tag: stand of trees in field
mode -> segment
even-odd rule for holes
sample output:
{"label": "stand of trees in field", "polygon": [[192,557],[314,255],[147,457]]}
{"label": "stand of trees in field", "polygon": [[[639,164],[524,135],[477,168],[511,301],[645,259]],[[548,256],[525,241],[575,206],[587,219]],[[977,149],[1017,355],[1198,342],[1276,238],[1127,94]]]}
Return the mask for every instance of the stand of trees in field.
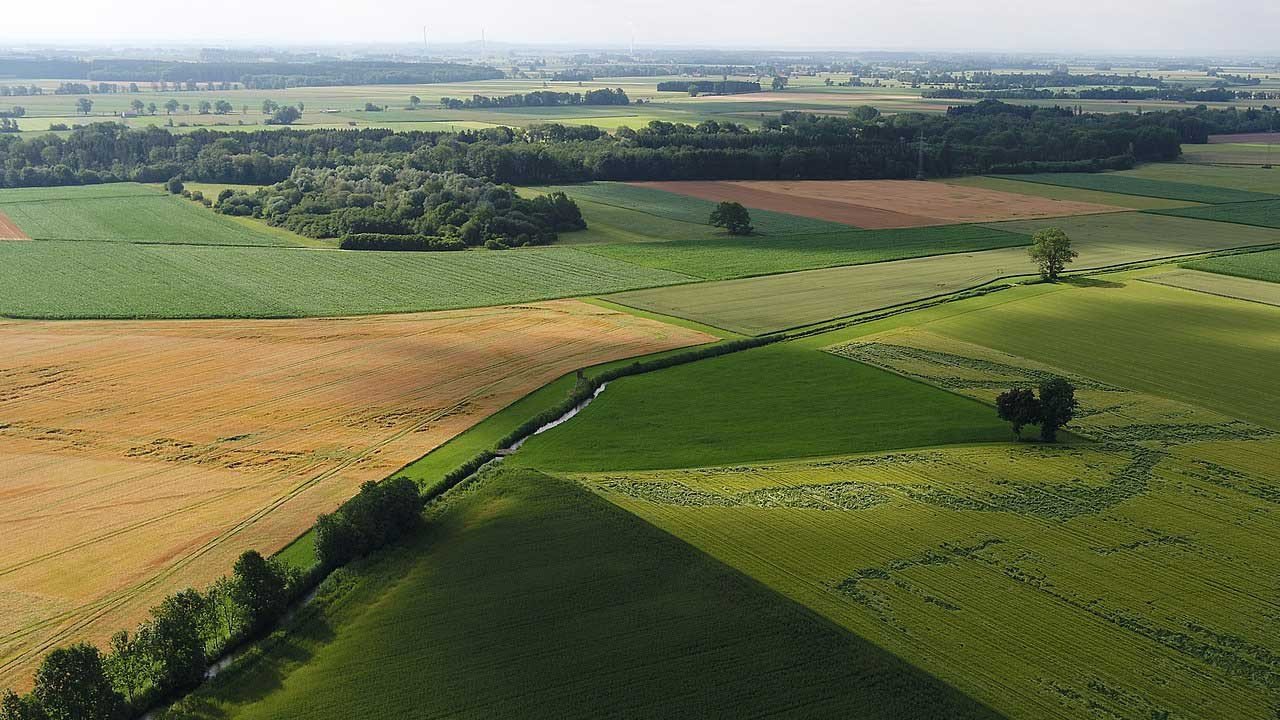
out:
{"label": "stand of trees in field", "polygon": [[656,89],[661,92],[695,92],[699,94],[709,94],[720,95],[752,93],[761,91],[761,85],[757,82],[748,81],[714,80],[693,80],[687,81],[681,80],[679,81],[666,81],[657,83]]}
{"label": "stand of trees in field", "polygon": [[174,176],[191,181],[261,184],[282,182],[296,169],[381,164],[440,173],[453,172],[501,183],[530,184],[604,180],[730,179],[859,179],[915,177],[919,141],[923,136],[925,173],[934,176],[1003,172],[1091,171],[1129,167],[1135,162],[1177,158],[1181,143],[1203,143],[1211,133],[1280,131],[1280,112],[1275,108],[1239,110],[1198,107],[1139,114],[1096,114],[985,101],[936,115],[912,114],[881,116],[871,108],[859,108],[847,118],[788,112],[767,120],[759,131],[728,122],[708,121],[695,125],[655,121],[637,130],[622,128],[611,134],[595,127],[543,124],[515,130],[503,127],[453,133],[374,129],[229,132],[201,129],[179,135],[160,128],[130,129],[118,124],[96,123],[75,130],[68,136],[0,137],[0,187],[64,185],[122,181],[163,182]]}
{"label": "stand of trees in field", "polygon": [[446,109],[504,108],[511,107],[544,107],[590,105],[630,105],[630,100],[624,90],[604,88],[583,93],[574,92],[536,91],[528,93],[494,97],[478,95],[463,99],[448,97],[441,97],[440,106]]}
{"label": "stand of trees in field", "polygon": [[933,89],[922,91],[922,97],[936,99],[984,99],[1019,100],[1042,99],[1067,100],[1111,100],[1115,101],[1156,100],[1187,102],[1229,102],[1239,100],[1271,100],[1280,98],[1280,92],[1255,90],[1233,90],[1222,87],[1203,89],[1184,87],[1136,88],[1125,86],[1124,87],[1083,89],[1072,91],[1024,88],[999,90],[974,90],[955,88]]}
{"label": "stand of trees in field", "polygon": [[586,228],[578,206],[562,192],[527,199],[519,197],[513,188],[455,172],[433,172],[406,166],[403,157],[394,164],[340,166],[336,168],[297,168],[286,181],[251,192],[224,190],[215,208],[223,214],[260,217],[272,224],[313,238],[342,238],[341,248],[359,250],[451,250],[483,245],[492,249],[553,243],[558,234]]}
{"label": "stand of trees in field", "polygon": [[80,643],[51,651],[36,671],[33,691],[22,696],[8,690],[0,694],[0,720],[122,720],[142,715],[147,710],[178,697],[202,683],[213,662],[246,642],[266,635],[285,614],[288,608],[334,569],[392,543],[419,527],[424,500],[415,484],[407,478],[395,478],[381,483],[365,482],[359,493],[332,513],[318,516],[316,527],[317,564],[309,573],[293,569],[251,550],[240,555],[231,572],[202,591],[190,588],[176,592],[151,609],[150,618],[132,633],[123,630],[112,636],[105,652],[92,644]]}

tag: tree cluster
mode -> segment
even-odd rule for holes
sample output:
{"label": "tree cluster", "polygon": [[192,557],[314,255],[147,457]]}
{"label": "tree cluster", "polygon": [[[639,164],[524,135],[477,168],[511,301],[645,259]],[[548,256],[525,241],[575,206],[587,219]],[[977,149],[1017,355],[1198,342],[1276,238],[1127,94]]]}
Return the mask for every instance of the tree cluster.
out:
{"label": "tree cluster", "polygon": [[537,91],[528,93],[494,97],[478,95],[463,99],[444,97],[440,99],[440,107],[447,109],[503,108],[510,107],[543,107],[589,105],[629,105],[630,100],[622,88],[615,89],[603,88],[582,93],[573,92]]}
{"label": "tree cluster", "polygon": [[133,634],[123,630],[112,636],[107,652],[83,642],[51,651],[42,661],[36,673],[32,692],[22,697],[8,690],[0,698],[0,720],[120,720],[195,687],[204,677],[212,660],[234,645],[259,634],[277,622],[302,586],[300,575],[250,549],[238,558],[230,575],[220,579],[203,592],[189,588],[170,595],[150,610],[150,617]]}
{"label": "tree cluster", "polygon": [[1022,429],[1028,425],[1039,425],[1041,439],[1045,442],[1055,442],[1058,430],[1066,425],[1073,419],[1078,408],[1074,385],[1062,378],[1052,378],[1039,383],[1039,397],[1029,388],[1014,387],[996,397],[996,406],[999,417],[1010,424],[1015,434],[1020,438]]}
{"label": "tree cluster", "polygon": [[219,197],[216,210],[225,214],[260,217],[270,223],[310,237],[322,238],[374,234],[425,237],[427,246],[451,249],[457,245],[500,247],[546,244],[555,241],[557,234],[586,228],[578,206],[562,192],[524,199],[512,188],[452,171],[439,173],[398,164],[345,166],[333,169],[298,169],[283,182],[251,192],[224,191]]}
{"label": "tree cluster", "polygon": [[410,251],[446,251],[465,250],[467,246],[461,239],[455,238],[434,237],[418,234],[354,233],[342,237],[339,248],[345,250]]}
{"label": "tree cluster", "polygon": [[700,94],[723,95],[753,93],[761,91],[760,83],[751,81],[713,80],[680,80],[678,81],[665,81],[657,83],[656,89],[661,92],[695,92]]}
{"label": "tree cluster", "polygon": [[345,564],[397,540],[417,527],[421,520],[423,501],[416,484],[407,478],[397,477],[379,483],[367,482],[362,485],[358,494],[346,502],[333,513],[320,515],[315,526],[315,543],[317,556],[322,568],[331,569]]}

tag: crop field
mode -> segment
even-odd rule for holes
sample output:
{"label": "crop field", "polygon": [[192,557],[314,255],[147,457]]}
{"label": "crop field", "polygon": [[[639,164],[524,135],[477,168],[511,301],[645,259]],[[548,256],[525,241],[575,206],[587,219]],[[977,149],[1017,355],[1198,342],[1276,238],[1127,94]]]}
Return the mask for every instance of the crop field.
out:
{"label": "crop field", "polygon": [[1144,281],[1216,295],[1272,305],[1280,306],[1280,284],[1265,281],[1186,269],[1180,269],[1149,276],[1141,277]]}
{"label": "crop field", "polygon": [[1255,167],[1229,167],[1181,163],[1155,163],[1145,165],[1133,170],[1125,171],[1123,175],[1141,179],[1161,181],[1192,183],[1202,186],[1212,186],[1240,191],[1259,193],[1275,196],[1280,194],[1280,171]]}
{"label": "crop field", "polygon": [[1206,259],[1186,263],[1185,267],[1228,275],[1276,283],[1280,283],[1280,250]]}
{"label": "crop field", "polygon": [[1030,183],[1017,180],[991,176],[969,176],[957,178],[951,178],[940,181],[948,185],[986,189],[1001,192],[1036,196],[1065,201],[1111,206],[1115,209],[1132,209],[1137,210],[1185,207],[1195,205],[1186,201],[1122,194],[1039,183]]}
{"label": "crop field", "polygon": [[[1069,377],[1084,407],[1066,445],[1010,443],[859,453],[813,460],[769,462],[711,459],[686,469],[632,470],[602,463],[573,476],[592,490],[1013,718],[1208,717],[1270,718],[1279,707],[1280,640],[1274,635],[1275,578],[1280,566],[1273,472],[1280,455],[1275,419],[1249,409],[1245,396],[1266,396],[1267,369],[1276,363],[1279,309],[1121,279],[1080,286],[1032,287],[880,323],[850,332],[828,352],[986,403],[1010,384],[1033,384],[1050,374]],[[640,429],[662,418],[672,439],[699,426],[695,419],[636,401],[614,411]],[[600,431],[584,415],[538,438],[547,443]],[[1005,345],[1028,350],[1031,357],[1010,354]]]}
{"label": "crop field", "polygon": [[1116,208],[1106,205],[1061,200],[980,188],[905,180],[858,180],[854,181],[690,181],[644,183],[640,185],[714,201],[737,201],[748,207],[821,219],[862,228],[902,228],[1113,212]]}
{"label": "crop field", "polygon": [[251,547],[268,553],[281,547],[354,492],[362,481],[380,479],[525,394],[582,366],[713,340],[704,334],[571,300],[524,306],[384,317],[271,321],[0,323],[0,396],[5,408],[0,434],[0,476],[5,477],[5,555],[0,581],[0,685],[26,683],[35,660],[50,644],[82,639],[101,641],[117,629],[132,626],[154,602],[177,588],[205,583],[226,572],[235,556]]}
{"label": "crop field", "polygon": [[1280,199],[1218,205],[1206,205],[1175,209],[1152,211],[1167,215],[1274,228],[1280,228]]}
{"label": "crop field", "polygon": [[548,432],[530,439],[508,462],[550,470],[642,469],[835,454],[864,450],[1000,440],[1008,431],[984,406],[893,375],[791,344],[783,343],[616,381],[568,425],[573,432]]}
{"label": "crop field", "polygon": [[[757,334],[806,325],[965,290],[1011,276],[1032,274],[1034,270],[1023,247],[1008,248],[910,259],[620,293],[610,298],[628,306],[680,317],[747,334]],[[1102,268],[1147,260],[1280,242],[1280,232],[1270,229],[1140,213],[1115,213],[1040,221],[1018,221],[993,224],[990,228],[1028,234],[1047,226],[1061,227],[1069,234],[1080,256],[1071,269]]]}
{"label": "crop field", "polygon": [[432,515],[430,532],[325,586],[312,614],[255,663],[233,668],[170,715],[188,718],[346,719],[352,706],[379,717],[501,717],[594,718],[619,715],[642,717],[853,717],[873,719],[996,718],[994,713],[873,645],[846,632],[574,484],[534,472],[502,470],[486,476]]}
{"label": "crop field", "polygon": [[835,266],[882,262],[891,260],[1028,245],[1031,239],[1024,235],[978,225],[942,226],[880,230],[849,230],[843,233],[795,236],[776,236],[720,237],[656,242],[619,243],[583,246],[584,250],[620,261],[706,279],[723,279]]}
{"label": "crop field", "polygon": [[1205,145],[1183,145],[1182,161],[1186,163],[1232,165],[1240,166],[1245,165],[1259,166],[1280,161],[1275,145],[1278,138],[1272,134],[1270,142],[1260,139],[1254,142],[1218,143],[1211,142]]}
{"label": "crop field", "polygon": [[675,273],[631,265],[570,248],[430,253],[364,252],[294,248],[214,247],[81,242],[0,243],[0,315],[33,318],[146,318],[331,316],[432,310],[522,302],[617,291],[693,280]]}
{"label": "crop field", "polygon": [[0,211],[29,237],[39,240],[88,241],[208,245],[249,245],[262,246],[287,244],[286,234],[261,231],[211,212],[191,201],[169,195],[152,187],[134,184],[121,184],[109,186],[91,186],[0,190]]}
{"label": "crop field", "polygon": [[[1190,175],[1184,172],[1181,165],[1177,165],[1178,170],[1171,174],[1178,180],[1136,176],[1127,172],[1117,173],[1053,173],[1009,176],[1017,181],[1034,182],[1114,193],[1135,195],[1205,203],[1224,203],[1274,199],[1276,192],[1262,192],[1189,182]],[[1169,172],[1162,169],[1161,174]]]}

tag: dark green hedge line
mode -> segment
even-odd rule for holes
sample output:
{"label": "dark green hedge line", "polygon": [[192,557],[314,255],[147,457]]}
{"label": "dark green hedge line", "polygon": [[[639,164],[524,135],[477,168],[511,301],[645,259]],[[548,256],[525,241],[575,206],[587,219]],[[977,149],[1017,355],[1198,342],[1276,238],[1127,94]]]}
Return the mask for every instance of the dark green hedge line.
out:
{"label": "dark green hedge line", "polygon": [[446,251],[465,250],[467,246],[461,239],[413,234],[404,235],[381,233],[353,233],[345,236],[341,239],[339,247],[344,250],[418,251]]}

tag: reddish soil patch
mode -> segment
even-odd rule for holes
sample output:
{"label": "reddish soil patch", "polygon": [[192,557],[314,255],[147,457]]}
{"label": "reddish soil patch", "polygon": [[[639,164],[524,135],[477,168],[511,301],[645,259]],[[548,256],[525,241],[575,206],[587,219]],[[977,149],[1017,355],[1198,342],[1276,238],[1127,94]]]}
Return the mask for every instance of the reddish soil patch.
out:
{"label": "reddish soil patch", "polygon": [[29,685],[33,666],[49,647],[86,639],[101,644],[116,630],[133,627],[162,596],[186,586],[202,587],[229,570],[236,556],[248,548],[274,553],[353,493],[363,481],[381,479],[516,399],[574,369],[606,361],[709,341],[704,334],[572,300],[520,306],[357,318],[235,321],[0,322],[0,569],[0,687]]}
{"label": "reddish soil patch", "polygon": [[932,182],[893,180],[861,180],[857,181],[751,181],[642,183],[663,190],[713,201],[737,201],[749,207],[832,221],[866,229],[884,229],[1055,217],[1115,212],[1115,207],[1090,203],[1066,201],[966,186],[955,186]]}
{"label": "reddish soil patch", "polygon": [[6,214],[0,211],[0,240],[30,240],[30,237],[23,232]]}
{"label": "reddish soil patch", "polygon": [[1273,132],[1269,133],[1250,133],[1232,134],[1210,135],[1208,138],[1208,144],[1245,143],[1273,143],[1280,142],[1280,133]]}

